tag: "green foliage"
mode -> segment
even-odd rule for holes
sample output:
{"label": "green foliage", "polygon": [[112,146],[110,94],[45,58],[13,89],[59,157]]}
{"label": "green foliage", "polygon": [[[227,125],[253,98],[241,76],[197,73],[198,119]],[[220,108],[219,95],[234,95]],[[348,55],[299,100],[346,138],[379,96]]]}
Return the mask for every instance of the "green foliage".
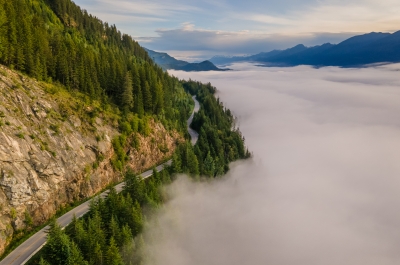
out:
{"label": "green foliage", "polygon": [[143,48],[129,36],[120,32],[114,25],[110,25],[89,14],[70,0],[20,0],[10,1],[0,0],[0,63],[48,83],[44,87],[47,92],[54,95],[60,93],[60,83],[70,91],[78,91],[90,96],[90,100],[97,100],[106,104],[111,103],[115,104],[122,112],[127,117],[132,111],[141,118],[145,115],[158,117],[170,129],[174,129],[183,132],[185,128],[185,115],[181,115],[180,102],[188,100],[178,79],[170,76],[154,63]]}
{"label": "green foliage", "polygon": [[[140,235],[142,231],[144,223],[143,213],[142,209],[157,205],[162,202],[162,197],[160,191],[160,186],[171,181],[168,171],[165,170],[159,173],[154,170],[154,175],[151,179],[143,180],[130,171],[125,175],[126,185],[122,193],[117,193],[113,188],[106,199],[99,198],[91,203],[89,213],[79,220],[75,216],[70,225],[64,230],[53,220],[50,225],[48,237],[48,242],[29,264],[66,264],[89,265],[93,264],[113,265],[136,264],[140,264],[141,259],[138,253],[139,249],[144,243]],[[134,242],[134,238],[137,238],[137,243]]]}
{"label": "green foliage", "polygon": [[131,138],[131,147],[135,148],[136,150],[140,150],[140,141],[139,137],[137,133],[135,133]]}
{"label": "green foliage", "polygon": [[[5,10],[0,8],[0,55],[1,57],[3,53],[5,48],[6,33],[6,29],[5,25],[7,21],[7,19],[6,15]],[[4,0],[1,0],[0,3],[0,4],[4,4]]]}
{"label": "green foliage", "polygon": [[49,265],[51,264],[42,258],[44,257],[41,257],[39,263],[37,264],[42,265]]}
{"label": "green foliage", "polygon": [[198,175],[199,173],[199,165],[198,160],[194,152],[193,148],[191,144],[187,142],[184,143],[180,145],[179,145],[173,157],[172,166],[175,172],[191,174],[192,175]]}
{"label": "green foliage", "polygon": [[51,124],[50,127],[51,130],[54,131],[54,132],[57,136],[60,132],[60,125],[58,124]]}
{"label": "green foliage", "polygon": [[124,84],[123,84],[120,102],[122,107],[125,112],[129,112],[133,106],[133,86],[132,82],[131,75],[128,71],[125,76]]}
{"label": "green foliage", "polygon": [[[244,139],[239,130],[235,128],[234,118],[230,110],[225,108],[218,98],[214,96],[216,89],[209,84],[203,84],[199,82],[189,81],[183,81],[183,85],[186,90],[196,96],[201,105],[200,111],[195,114],[191,127],[199,132],[199,138],[193,150],[199,162],[199,170],[201,175],[213,177],[226,173],[229,168],[229,163],[238,159],[248,158],[250,154],[246,149],[244,143]],[[185,166],[187,167],[188,160],[185,159],[185,153],[179,152],[178,156],[180,159],[181,167],[180,172],[185,172]]]}
{"label": "green foliage", "polygon": [[124,121],[120,123],[119,128],[120,126],[120,130],[123,134],[127,135],[130,135],[132,133],[132,129],[131,125],[128,121]]}
{"label": "green foliage", "polygon": [[162,144],[158,146],[159,150],[163,153],[164,153],[164,154],[169,152],[169,149],[167,145],[166,144]]}
{"label": "green foliage", "polygon": [[215,174],[215,165],[213,157],[212,158],[209,151],[208,153],[205,159],[204,158],[203,170],[204,174],[210,176],[214,176]]}
{"label": "green foliage", "polygon": [[46,260],[52,262],[52,264],[63,264],[68,265],[69,256],[71,255],[71,243],[69,238],[61,228],[59,224],[57,224],[54,218],[50,224],[50,228],[48,234],[48,238],[46,246],[44,250],[44,255]]}
{"label": "green foliage", "polygon": [[138,123],[138,132],[143,135],[146,136],[148,136],[150,133],[150,127],[149,120],[146,118],[142,119],[140,119]]}
{"label": "green foliage", "polygon": [[90,264],[86,261],[85,261],[80,249],[79,248],[77,244],[75,242],[71,241],[70,246],[70,254],[68,258],[68,264],[71,265],[88,265]]}
{"label": "green foliage", "polygon": [[[81,219],[74,219],[70,225],[61,233],[56,229],[49,234],[49,243],[39,255],[38,259],[43,257],[51,264],[69,264],[67,263],[60,263],[52,258],[55,253],[67,261],[73,260],[76,264],[132,264],[141,264],[142,259],[138,252],[144,244],[141,234],[144,223],[143,209],[156,207],[163,202],[160,186],[171,182],[170,171],[164,170],[159,173],[153,170],[153,177],[144,180],[128,169],[125,173],[125,183],[124,190],[118,194],[113,187],[110,191],[107,198],[92,201],[89,213]],[[228,163],[236,159],[248,157],[249,153],[245,150],[243,138],[238,130],[234,129],[233,117],[229,110],[224,109],[221,103],[213,96],[208,87],[199,84],[197,93],[203,108],[208,110],[196,115],[196,122],[193,126],[200,130],[199,141],[194,147],[187,141],[179,145],[172,159],[171,172],[184,172],[194,176],[200,174],[213,177],[223,174],[228,168]],[[143,121],[146,121],[146,117],[133,116],[127,115],[125,119],[120,123],[121,135],[113,139],[113,144],[116,154],[115,160],[119,167],[123,168],[122,161],[126,162],[126,154],[124,149],[130,137],[136,137],[139,132],[143,132]],[[55,249],[53,241],[58,243],[59,247]],[[135,145],[133,139],[130,145]],[[204,103],[211,106],[204,107]],[[52,235],[55,239],[51,239]]]}
{"label": "green foliage", "polygon": [[141,177],[134,174],[132,170],[128,170],[125,175],[125,185],[124,189],[134,198],[140,203],[143,203],[145,200],[145,183],[143,182]]}
{"label": "green foliage", "polygon": [[23,139],[25,138],[25,136],[22,132],[18,132],[20,133],[15,134],[18,138]]}
{"label": "green foliage", "polygon": [[16,209],[15,208],[11,208],[10,211],[10,215],[11,219],[16,219],[17,215]]}
{"label": "green foliage", "polygon": [[115,157],[113,158],[112,163],[114,167],[114,169],[121,171],[122,171],[125,165],[125,163],[127,159],[126,153],[124,149],[125,147],[127,138],[126,135],[122,134],[122,135],[115,137],[112,142],[115,153]]}
{"label": "green foliage", "polygon": [[26,210],[25,213],[25,219],[24,221],[28,227],[31,227],[33,224],[33,220],[29,212]]}
{"label": "green foliage", "polygon": [[[45,90],[55,97],[60,97],[64,92],[60,88],[60,84],[72,93],[85,95],[85,104],[77,104],[76,109],[93,124],[96,117],[110,106],[115,113],[113,121],[118,121],[121,134],[112,140],[115,153],[112,163],[115,169],[124,173],[127,159],[126,149],[128,145],[139,148],[139,135],[148,136],[151,132],[151,121],[160,121],[169,130],[176,130],[187,136],[186,121],[193,107],[193,101],[185,90],[197,96],[202,105],[202,109],[195,117],[192,127],[200,132],[199,142],[193,147],[187,143],[181,144],[173,157],[172,169],[178,172],[216,176],[226,171],[230,162],[248,155],[240,132],[234,128],[233,117],[214,96],[215,90],[210,84],[205,85],[191,81],[181,82],[167,73],[153,63],[143,48],[129,36],[120,32],[115,26],[103,22],[80,8],[70,0],[16,0],[10,1],[0,0],[0,63],[46,82]],[[145,180],[128,170],[125,176],[126,184],[123,192],[118,193],[112,188],[107,199],[98,199],[91,204],[90,212],[81,219],[76,219],[64,230],[54,221],[49,232],[47,244],[39,254],[35,264],[131,264],[141,264],[140,258],[133,249],[138,250],[144,244],[140,234],[144,226],[143,208],[155,208],[164,200],[159,188],[162,184],[171,182],[170,172],[165,170]],[[61,116],[56,118],[65,119],[70,115],[71,107],[60,104]],[[50,152],[47,143],[41,141],[41,148]],[[11,217],[16,218],[16,209],[11,209]],[[100,102],[95,108],[91,106],[93,102]],[[87,171],[88,175],[92,168],[88,165]],[[57,133],[58,127],[50,129]]]}
{"label": "green foliage", "polygon": [[124,263],[117,247],[115,241],[113,237],[111,237],[109,246],[106,253],[106,264],[113,265],[123,265],[126,263]]}
{"label": "green foliage", "polygon": [[139,118],[136,116],[135,116],[131,118],[130,121],[131,128],[133,132],[138,132],[139,128]]}

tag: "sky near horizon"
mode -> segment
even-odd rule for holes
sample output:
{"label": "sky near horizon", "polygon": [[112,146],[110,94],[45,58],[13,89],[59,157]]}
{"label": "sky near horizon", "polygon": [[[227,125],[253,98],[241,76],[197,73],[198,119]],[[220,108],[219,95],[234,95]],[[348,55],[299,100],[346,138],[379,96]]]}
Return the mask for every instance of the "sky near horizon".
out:
{"label": "sky near horizon", "polygon": [[195,60],[209,58],[214,55],[235,55],[252,54],[269,51],[275,49],[285,49],[300,43],[310,46],[328,42],[337,43],[352,36],[373,31],[378,32],[396,32],[400,23],[400,2],[396,0],[294,0],[267,1],[251,0],[244,1],[234,0],[204,1],[185,0],[75,0],[76,4],[102,20],[116,25],[123,32],[132,35],[142,46],[158,51],[165,51],[180,59]]}

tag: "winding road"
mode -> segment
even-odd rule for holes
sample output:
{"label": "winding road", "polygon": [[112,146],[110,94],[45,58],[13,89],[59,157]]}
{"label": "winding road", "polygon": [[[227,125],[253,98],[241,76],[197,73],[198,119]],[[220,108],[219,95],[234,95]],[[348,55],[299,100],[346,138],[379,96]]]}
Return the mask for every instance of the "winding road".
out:
{"label": "winding road", "polygon": [[[28,239],[13,251],[0,262],[0,265],[20,265],[24,264],[44,246],[46,242],[47,233],[46,232],[49,228],[49,226],[46,226]],[[98,197],[104,198],[108,196],[109,190],[108,190],[78,206],[65,214],[58,218],[57,221],[63,228],[67,226],[72,220],[74,215],[76,215],[78,219],[89,211],[91,201]],[[187,125],[188,131],[191,137],[191,142],[193,146],[196,143],[198,138],[198,133],[189,127],[193,119],[195,113],[200,109],[200,104],[193,95],[193,99],[195,103],[195,107],[192,114],[188,120]],[[149,170],[142,173],[141,176],[145,179],[153,175],[153,170]],[[170,165],[172,161],[170,160],[165,163],[156,167],[156,170],[159,172],[163,169],[165,165]],[[125,183],[123,182],[115,186],[115,188],[118,193],[122,191]]]}
{"label": "winding road", "polygon": [[198,135],[199,135],[196,131],[191,128],[190,129],[190,124],[192,123],[194,116],[195,113],[199,111],[200,107],[200,105],[198,101],[197,101],[195,96],[193,96],[192,99],[194,100],[195,104],[194,110],[193,110],[192,114],[187,121],[187,125],[188,131],[191,137],[191,144],[194,145],[195,145],[198,139]]}

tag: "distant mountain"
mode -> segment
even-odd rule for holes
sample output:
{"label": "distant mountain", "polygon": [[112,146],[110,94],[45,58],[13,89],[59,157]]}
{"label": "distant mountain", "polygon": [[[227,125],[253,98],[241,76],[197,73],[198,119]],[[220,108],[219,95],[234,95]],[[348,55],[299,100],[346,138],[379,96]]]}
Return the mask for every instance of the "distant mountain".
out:
{"label": "distant mountain", "polygon": [[276,50],[272,50],[274,51],[267,52],[263,52],[255,55],[245,56],[232,56],[234,57],[222,56],[218,55],[211,58],[209,61],[217,65],[225,65],[230,64],[236,62],[260,61],[266,59],[267,59],[278,54],[282,52],[283,51]]}
{"label": "distant mountain", "polygon": [[217,67],[211,62],[207,60],[200,63],[189,63],[179,69],[181,70],[190,72],[191,71],[222,71],[226,69],[221,69]]}
{"label": "distant mountain", "polygon": [[319,46],[307,47],[301,44],[289,49],[279,51],[279,50],[243,57],[230,57],[232,58],[217,56],[213,57],[210,61],[217,64],[225,64],[237,62],[246,62],[244,61],[263,63],[269,66],[291,66],[302,65],[325,66],[330,66],[351,67],[377,63],[393,63],[400,62],[400,31],[391,34],[389,33],[376,33],[374,32],[362,35],[352,37],[336,45],[328,43]]}
{"label": "distant mountain", "polygon": [[191,63],[184,61],[175,59],[166,53],[154,52],[156,51],[150,50],[145,48],[148,54],[153,60],[153,61],[161,67],[166,70],[168,69],[181,70],[189,72],[194,71],[224,71],[229,69],[221,69],[215,66],[212,62],[208,61],[204,61],[199,63]]}

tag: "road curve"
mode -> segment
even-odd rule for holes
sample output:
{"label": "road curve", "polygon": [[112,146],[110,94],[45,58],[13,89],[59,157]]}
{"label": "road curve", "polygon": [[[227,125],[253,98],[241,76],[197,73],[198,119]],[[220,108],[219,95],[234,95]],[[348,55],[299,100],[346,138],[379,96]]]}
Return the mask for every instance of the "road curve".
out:
{"label": "road curve", "polygon": [[192,114],[187,121],[187,125],[188,131],[191,137],[191,141],[192,145],[195,145],[198,139],[198,135],[199,135],[196,131],[189,127],[192,122],[194,117],[195,112],[198,112],[200,108],[200,104],[199,103],[196,99],[196,96],[194,96],[192,97],[195,103],[195,106]]}
{"label": "road curve", "polygon": [[[46,231],[50,228],[46,226],[33,235],[23,243],[14,250],[0,262],[0,265],[23,265],[45,245],[47,235]],[[104,192],[80,205],[58,218],[57,221],[63,228],[67,226],[72,220],[74,215],[78,218],[82,217],[85,214],[89,211],[91,201],[98,197],[104,198],[108,196],[109,190]],[[190,125],[194,117],[194,113],[198,111],[200,107],[199,103],[193,95],[193,99],[195,103],[195,107],[192,114],[187,122],[188,127],[188,131],[192,138],[191,142],[193,145],[197,142],[198,136],[197,132],[190,128]],[[145,179],[149,177],[153,174],[153,170],[148,170],[140,175]],[[171,159],[163,164],[156,167],[156,170],[159,172],[163,169],[165,165],[171,165]],[[125,183],[123,182],[115,186],[115,188],[118,193],[122,191]]]}

